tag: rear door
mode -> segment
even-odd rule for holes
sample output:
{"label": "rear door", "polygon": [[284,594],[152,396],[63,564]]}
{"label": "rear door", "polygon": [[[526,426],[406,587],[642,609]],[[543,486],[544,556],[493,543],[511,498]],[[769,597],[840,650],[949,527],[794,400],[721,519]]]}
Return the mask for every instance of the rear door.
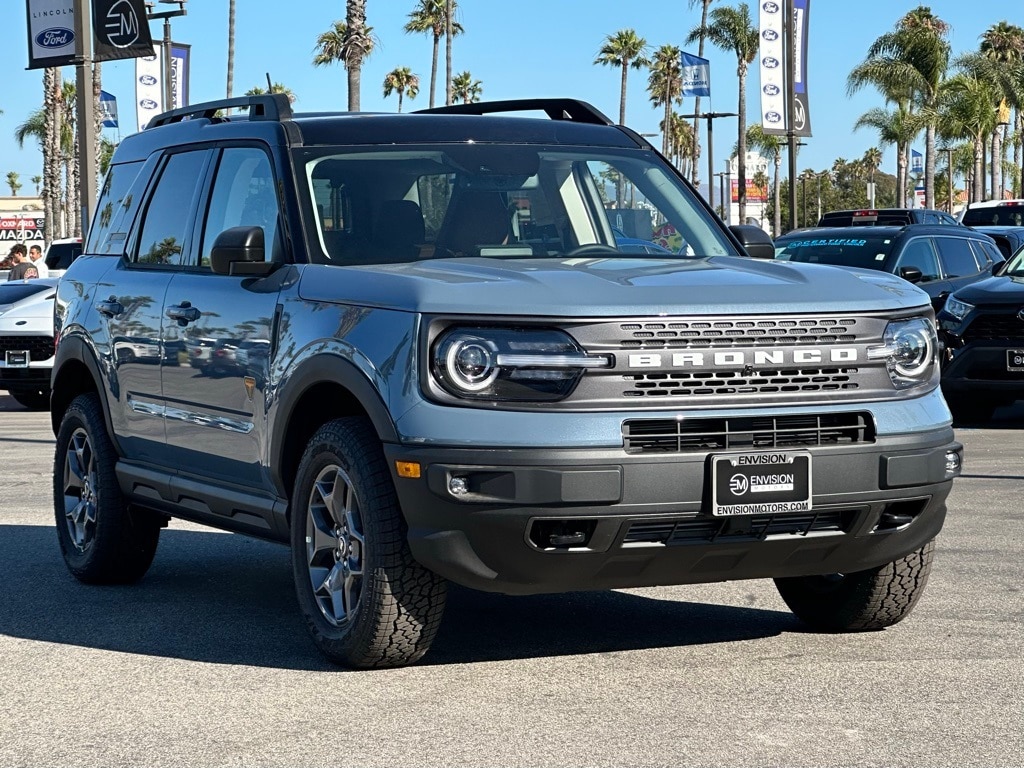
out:
{"label": "rear door", "polygon": [[261,145],[229,146],[218,151],[211,185],[200,207],[206,217],[196,225],[194,256],[188,268],[175,274],[168,288],[162,319],[165,344],[175,354],[166,356],[162,365],[168,461],[189,474],[252,487],[260,486],[264,403],[270,372],[272,342],[278,296],[276,273],[264,278],[213,274],[210,268],[210,253],[215,238],[226,229],[238,226],[263,227],[268,259],[281,254],[277,186],[270,156]]}
{"label": "rear door", "polygon": [[964,237],[947,236],[937,235],[935,239],[938,249],[945,278],[949,284],[952,291],[971,283],[990,273],[990,267],[985,267],[986,262],[979,263],[975,255],[968,238]]}

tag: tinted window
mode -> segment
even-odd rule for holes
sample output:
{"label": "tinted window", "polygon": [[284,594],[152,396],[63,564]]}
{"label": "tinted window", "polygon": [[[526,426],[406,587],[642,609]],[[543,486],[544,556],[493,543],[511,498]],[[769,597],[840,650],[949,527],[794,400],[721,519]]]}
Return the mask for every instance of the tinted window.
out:
{"label": "tinted window", "polygon": [[[110,253],[111,244],[108,239],[113,227],[120,223],[126,210],[130,209],[132,201],[130,194],[131,187],[143,165],[142,161],[111,166],[101,190],[96,212],[89,231],[87,246],[90,253]],[[118,253],[123,247],[123,237],[116,244]],[[47,265],[53,267],[47,258]]]}
{"label": "tinted window", "polygon": [[35,294],[54,290],[54,286],[50,284],[46,284],[40,285],[35,283],[23,284],[21,282],[8,284],[0,284],[0,305],[5,305],[14,303],[27,298]]}
{"label": "tinted window", "polygon": [[1001,205],[977,207],[969,207],[964,214],[962,223],[967,226],[993,225],[1012,226],[1024,226],[1024,205]]}
{"label": "tinted window", "polygon": [[892,252],[893,246],[891,238],[872,234],[869,228],[857,229],[857,235],[843,238],[815,236],[813,230],[802,236],[776,243],[776,259],[808,263],[816,263],[883,270],[885,259]]}
{"label": "tinted window", "polygon": [[977,274],[981,268],[975,259],[974,254],[967,239],[955,237],[937,237],[936,241],[941,255],[945,275],[949,277],[959,277]]}
{"label": "tinted window", "polygon": [[1004,255],[995,244],[986,241],[978,240],[972,240],[971,243],[975,251],[975,256],[984,269],[988,268],[992,263],[1000,263],[1005,259]]}
{"label": "tinted window", "polygon": [[919,269],[922,274],[922,282],[939,279],[941,273],[939,267],[938,260],[932,242],[929,238],[915,238],[907,243],[903,249],[894,267],[894,273],[899,274],[902,267],[913,267]]}
{"label": "tinted window", "polygon": [[207,155],[206,151],[173,154],[166,164],[147,207],[137,248],[137,262],[141,264],[160,265],[177,265],[182,263],[187,226],[195,195]]}
{"label": "tinted window", "polygon": [[269,159],[263,151],[253,148],[238,147],[225,149],[218,165],[213,189],[210,199],[201,252],[201,265],[209,266],[212,247],[217,236],[227,229],[238,226],[258,226],[263,228],[268,257],[273,253],[278,225],[278,207],[273,174]]}
{"label": "tinted window", "polygon": [[83,253],[83,245],[79,242],[75,243],[59,243],[51,244],[47,252],[46,259],[46,266],[50,269],[67,269],[73,260]]}

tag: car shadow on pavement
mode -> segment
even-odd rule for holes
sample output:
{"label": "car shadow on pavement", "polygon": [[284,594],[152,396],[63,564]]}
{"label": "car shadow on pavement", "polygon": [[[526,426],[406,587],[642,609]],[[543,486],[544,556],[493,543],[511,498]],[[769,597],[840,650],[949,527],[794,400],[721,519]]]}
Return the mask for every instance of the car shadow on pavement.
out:
{"label": "car shadow on pavement", "polygon": [[[236,535],[165,529],[152,568],[137,585],[105,587],[79,584],[67,571],[59,553],[56,535],[51,526],[0,525],[0,576],[5,590],[0,606],[0,634],[51,643],[206,662],[307,670],[338,670],[321,657],[309,637],[295,602],[289,554],[285,547]],[[422,664],[431,665],[621,651],[739,641],[799,631],[800,626],[789,612],[663,600],[631,593],[605,591],[521,597],[487,594],[452,586],[440,634]]]}

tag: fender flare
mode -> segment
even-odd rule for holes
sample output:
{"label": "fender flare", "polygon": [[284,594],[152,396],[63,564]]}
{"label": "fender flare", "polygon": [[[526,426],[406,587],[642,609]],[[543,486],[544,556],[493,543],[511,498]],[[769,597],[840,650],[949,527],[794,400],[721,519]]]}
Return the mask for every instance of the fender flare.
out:
{"label": "fender flare", "polygon": [[[56,392],[55,385],[64,367],[71,361],[82,363],[87,369],[93,381],[94,387],[99,396],[102,411],[108,435],[115,446],[119,455],[123,455],[118,444],[117,437],[114,433],[106,387],[95,353],[82,336],[75,334],[70,334],[61,338],[57,350],[51,375],[51,389]],[[51,408],[51,426],[55,436],[59,432],[63,411],[57,411]]]}

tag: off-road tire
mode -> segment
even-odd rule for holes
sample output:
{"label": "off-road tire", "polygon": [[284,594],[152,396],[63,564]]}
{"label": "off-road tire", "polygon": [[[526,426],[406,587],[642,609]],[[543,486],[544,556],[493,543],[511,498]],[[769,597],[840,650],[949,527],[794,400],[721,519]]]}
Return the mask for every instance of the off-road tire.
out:
{"label": "off-road tire", "polygon": [[816,630],[838,632],[879,630],[895,624],[910,614],[925,588],[933,559],[934,539],[911,554],[877,568],[846,574],[781,578],[775,579],[775,584],[784,601],[796,616]]}
{"label": "off-road tire", "polygon": [[292,563],[298,603],[317,647],[332,662],[356,668],[398,667],[414,663],[426,653],[440,625],[447,590],[444,580],[414,561],[408,545],[406,527],[378,436],[367,418],[347,417],[324,424],[310,440],[300,462],[290,508]]}
{"label": "off-road tire", "polygon": [[53,474],[54,511],[59,543],[67,567],[79,581],[94,584],[123,584],[135,582],[146,573],[154,557],[163,520],[157,515],[144,510],[134,510],[125,502],[115,475],[116,454],[107,432],[98,396],[92,392],[76,397],[65,412],[57,435]]}
{"label": "off-road tire", "polygon": [[21,390],[8,391],[14,400],[29,410],[38,411],[44,411],[49,409],[50,405],[50,392],[49,388],[41,389]]}

